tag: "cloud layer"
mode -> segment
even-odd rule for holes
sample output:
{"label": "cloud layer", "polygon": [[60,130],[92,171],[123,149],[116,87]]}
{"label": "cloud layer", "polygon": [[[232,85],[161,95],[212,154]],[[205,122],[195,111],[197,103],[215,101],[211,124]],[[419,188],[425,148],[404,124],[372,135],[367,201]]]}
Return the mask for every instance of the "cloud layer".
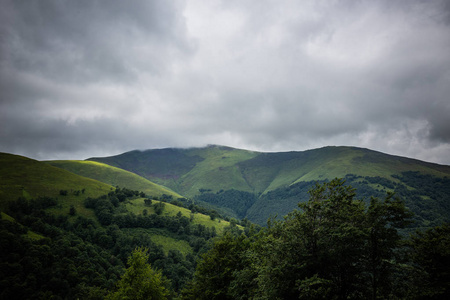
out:
{"label": "cloud layer", "polygon": [[39,159],[78,158],[116,154],[133,149],[198,146],[212,143],[263,151],[303,150],[328,145],[353,145],[450,165],[450,6],[448,1],[202,1],[137,1],[132,4],[121,1],[22,1],[0,0],[0,151],[16,153]]}

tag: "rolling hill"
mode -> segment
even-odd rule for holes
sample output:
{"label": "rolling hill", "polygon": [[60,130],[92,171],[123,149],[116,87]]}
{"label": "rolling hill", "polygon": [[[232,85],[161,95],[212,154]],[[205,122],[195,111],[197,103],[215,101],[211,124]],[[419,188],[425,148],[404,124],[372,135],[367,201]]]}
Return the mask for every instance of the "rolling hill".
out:
{"label": "rolling hill", "polygon": [[271,153],[263,153],[213,145],[203,148],[178,149],[174,148],[139,151],[132,151],[116,156],[101,158],[92,158],[88,160],[101,162],[130,171],[150,180],[171,188],[180,194],[191,197],[199,194],[201,189],[216,192],[221,190],[233,189],[262,194],[280,187],[304,181],[331,179],[352,174],[359,176],[378,176],[389,179],[406,171],[418,171],[422,173],[441,177],[450,175],[450,167],[397,156],[390,155],[366,149],[353,147],[326,147],[314,150]]}
{"label": "rolling hill", "polygon": [[164,187],[154,183],[134,173],[102,163],[89,161],[61,160],[59,161],[46,161],[46,163],[56,167],[61,168],[78,175],[96,180],[107,184],[113,186],[125,187],[129,189],[141,191],[150,196],[155,196],[160,197],[163,195],[167,195],[176,198],[181,198],[182,196]]}
{"label": "rolling hill", "polygon": [[197,194],[200,189],[211,189],[215,190],[226,189],[235,189],[251,191],[252,189],[241,175],[239,168],[238,163],[248,160],[258,155],[258,153],[244,150],[235,149],[227,147],[211,146],[204,148],[178,149],[174,148],[140,151],[132,151],[117,156],[102,158],[91,158],[90,161],[95,161],[105,163],[126,170],[130,171],[159,184],[168,187],[181,195],[191,197]]}
{"label": "rolling hill", "polygon": [[[0,287],[0,299],[56,298],[61,299],[102,299],[113,288],[124,271],[128,258],[134,249],[144,247],[149,256],[150,263],[169,279],[170,290],[178,293],[194,273],[197,258],[208,249],[211,240],[227,231],[237,233],[248,229],[238,224],[236,220],[225,221],[216,212],[196,205],[186,199],[179,199],[180,195],[132,173],[99,163],[70,161],[42,162],[16,155],[0,153],[0,261],[2,277]],[[121,187],[117,187],[64,170],[62,166],[75,172],[91,176]]]}
{"label": "rolling hill", "polygon": [[[15,201],[20,197],[29,200],[45,197],[56,199],[56,204],[46,210],[52,214],[65,216],[74,221],[77,216],[81,216],[97,223],[97,218],[93,210],[86,207],[85,198],[97,199],[117,192],[115,186],[145,193],[149,197],[160,197],[165,194],[167,199],[175,200],[182,197],[180,195],[163,187],[153,183],[133,173],[100,163],[87,161],[53,161],[43,162],[12,154],[0,153],[0,209],[5,219],[11,217],[4,212],[8,210],[8,203]],[[225,227],[229,226],[230,222],[217,218],[213,219],[208,215],[198,212],[192,213],[189,209],[169,203],[164,203],[163,217],[175,217],[179,212],[181,217],[190,218],[193,226],[201,225],[207,228],[215,227],[217,234],[221,234]],[[139,216],[143,214],[143,210],[147,210],[150,215],[155,213],[153,208],[144,204],[145,199],[137,195],[132,195],[119,211],[124,214],[131,213]],[[166,229],[162,226],[146,233],[149,237],[160,241],[166,251],[178,247],[180,242],[172,236],[166,234]],[[76,209],[76,215],[71,217],[69,213],[71,205]],[[193,251],[189,245],[184,245],[183,253]],[[161,203],[155,199],[153,203]]]}
{"label": "rolling hill", "polygon": [[84,213],[88,216],[93,216],[92,212],[84,208],[83,202],[86,197],[98,197],[111,191],[114,187],[99,181],[77,175],[63,169],[52,166],[48,164],[21,156],[4,153],[0,153],[0,209],[4,210],[9,202],[21,197],[28,199],[43,197],[57,198],[62,211],[68,212],[70,205],[74,205],[80,213]]}
{"label": "rolling hill", "polygon": [[[408,158],[390,155],[367,149],[352,147],[327,147],[305,151],[299,151],[272,153],[263,153],[221,146],[212,145],[204,148],[177,149],[173,148],[141,151],[133,151],[110,157],[88,159],[92,161],[101,162],[130,171],[159,184],[170,188],[180,194],[215,206],[229,212],[234,216],[240,218],[246,217],[250,220],[264,225],[269,216],[276,215],[281,216],[296,208],[296,204],[307,199],[307,191],[318,181],[328,180],[338,177],[347,178],[347,182],[358,189],[358,196],[367,200],[372,196],[383,197],[387,191],[395,191],[398,196],[402,197],[417,215],[417,226],[427,226],[443,220],[450,220],[450,210],[449,206],[450,192],[446,188],[450,170],[450,166],[439,165]],[[235,192],[231,197],[231,191],[245,193],[245,206],[232,201],[237,197]]]}

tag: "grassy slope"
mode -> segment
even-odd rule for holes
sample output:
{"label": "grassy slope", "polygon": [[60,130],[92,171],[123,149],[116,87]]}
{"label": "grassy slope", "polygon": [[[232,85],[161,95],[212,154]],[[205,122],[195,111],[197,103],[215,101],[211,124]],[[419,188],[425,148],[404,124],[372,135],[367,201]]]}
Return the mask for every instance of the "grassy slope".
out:
{"label": "grassy slope", "polygon": [[[163,184],[170,184],[174,190],[189,197],[199,194],[201,189],[210,189],[213,193],[221,190],[234,189],[265,195],[269,192],[298,183],[343,177],[350,173],[358,176],[381,177],[396,182],[400,181],[392,177],[406,171],[417,171],[439,177],[450,176],[450,167],[397,156],[390,155],[366,149],[353,147],[327,147],[305,151],[270,153],[262,153],[217,146],[210,146],[205,148],[152,150],[141,152],[135,151],[118,156],[98,160],[113,161],[118,164],[123,164],[122,158],[130,167],[134,167],[131,161],[147,162],[148,171],[144,170],[143,164],[139,164],[140,172],[151,174],[152,178],[158,177],[159,182]],[[280,200],[272,199],[270,204],[265,197],[260,197],[248,212],[256,214],[263,219],[274,213],[282,213],[296,208],[297,198]],[[369,184],[373,189],[382,190],[387,188],[377,185]],[[173,172],[168,169],[169,165],[176,166]],[[155,166],[157,159],[162,159],[162,163]]]}
{"label": "grassy slope", "polygon": [[[84,208],[84,198],[89,197],[95,198],[110,192],[114,187],[93,179],[86,178],[63,169],[63,165],[69,169],[79,168],[78,173],[89,172],[93,177],[98,176],[113,183],[116,179],[118,183],[128,182],[130,188],[142,190],[138,187],[146,187],[150,194],[161,193],[171,194],[175,197],[180,197],[179,195],[152,183],[134,174],[102,164],[91,162],[63,161],[55,162],[41,162],[24,157],[0,152],[0,210],[5,209],[8,201],[15,200],[19,197],[34,198],[41,196],[53,197],[58,199],[58,206],[48,210],[53,213],[67,215],[71,205],[75,206],[78,215],[97,220],[92,210]],[[154,242],[162,245],[166,253],[171,249],[178,249],[184,254],[191,253],[192,249],[186,241],[176,239],[166,234],[165,230],[155,229],[143,230]],[[226,221],[217,219],[212,221],[209,216],[195,213],[193,224],[201,224],[207,227],[215,227],[218,234],[222,233],[225,226],[230,224]],[[152,214],[154,209],[145,206],[143,197],[126,204],[129,211],[139,214],[146,208]],[[174,216],[180,211],[185,216],[189,218],[191,214],[190,210],[166,203],[163,214]],[[32,238],[38,239],[43,237],[29,230],[28,235]],[[1,211],[2,218],[6,220],[15,221],[8,215]],[[85,188],[85,193],[75,196],[72,192]],[[59,190],[68,190],[68,196],[61,196]],[[52,164],[60,166],[55,168]],[[128,229],[132,230],[142,230],[144,229]]]}
{"label": "grassy slope", "polygon": [[348,174],[353,174],[361,176],[378,176],[393,180],[391,175],[400,173],[406,171],[417,171],[441,177],[450,175],[450,167],[433,164],[411,159],[389,155],[378,152],[365,149],[350,147],[327,147],[318,149],[301,152],[275,153],[264,154],[241,164],[249,183],[256,187],[262,192],[266,192],[284,186],[303,181],[308,181],[328,179],[332,179],[338,177],[344,177]]}
{"label": "grassy slope", "polygon": [[[125,229],[131,231],[138,231],[147,236],[156,243],[162,246],[165,253],[167,254],[170,249],[179,250],[184,255],[192,253],[192,249],[188,242],[184,240],[178,240],[174,238],[172,234],[170,234],[165,230],[157,228],[146,229],[136,228]],[[210,228],[215,227],[218,235],[222,234],[226,226],[231,224],[227,221],[219,219],[211,220],[210,216],[199,213],[194,213],[192,224],[200,224]],[[138,198],[127,203],[126,206],[127,210],[137,215],[142,215],[144,210],[147,210],[148,214],[155,214],[153,206],[146,206],[144,202],[144,198]],[[164,203],[165,205],[162,215],[167,216],[176,216],[180,211],[183,216],[190,218],[191,214],[192,214],[190,210],[185,208],[173,205],[169,203]],[[160,202],[153,200],[153,204]]]}
{"label": "grassy slope", "polygon": [[63,161],[48,161],[47,163],[53,166],[64,169],[81,176],[97,180],[112,186],[125,187],[129,189],[141,191],[150,196],[156,196],[160,197],[162,194],[171,195],[175,198],[180,198],[180,195],[164,187],[154,183],[134,173],[102,163],[91,161],[85,161],[65,160]]}
{"label": "grassy slope", "polygon": [[[258,193],[265,193],[280,187],[303,181],[330,179],[337,177],[343,177],[350,173],[361,176],[380,176],[392,180],[391,174],[399,174],[404,171],[417,171],[442,177],[450,175],[450,166],[443,166],[406,158],[384,154],[366,149],[351,147],[327,147],[306,151],[271,153],[261,153],[218,146],[209,146],[204,148],[151,150],[142,152],[134,151],[117,156],[105,158],[97,158],[96,160],[115,165],[127,166],[128,170],[132,171],[136,170],[161,184],[172,187],[178,193],[191,197],[199,193],[199,189],[210,189],[214,192],[221,190],[234,189]],[[175,167],[172,171],[168,170],[170,165]],[[163,160],[157,164],[158,159]]]}
{"label": "grassy slope", "polygon": [[[92,217],[93,213],[91,210],[84,208],[83,201],[86,197],[98,197],[109,192],[113,188],[109,185],[92,179],[82,177],[65,170],[34,160],[21,156],[3,153],[0,153],[0,209],[5,209],[8,202],[19,197],[24,197],[29,199],[44,196],[52,197],[58,199],[59,206],[58,211],[63,212],[68,212],[71,204],[75,206],[79,214],[85,215],[87,217]],[[60,190],[68,190],[68,196],[62,196],[59,194]],[[85,189],[84,194],[76,195],[72,192]]]}
{"label": "grassy slope", "polygon": [[166,149],[156,149],[144,151],[131,151],[115,156],[100,158],[91,158],[90,161],[97,161],[126,170],[133,172],[149,180],[170,188],[175,191],[181,194],[179,187],[179,178],[191,170],[195,166],[197,162],[202,161],[201,157],[187,155],[187,149],[178,149],[168,148]]}
{"label": "grassy slope", "polygon": [[[220,234],[222,233],[225,227],[231,224],[227,221],[219,219],[211,220],[210,216],[199,213],[194,213],[193,224],[200,224],[210,228],[212,227],[216,227],[217,233]],[[138,215],[143,213],[143,210],[146,209],[149,214],[155,213],[153,207],[149,207],[144,204],[144,198],[140,198],[135,200],[134,200],[127,204],[127,210],[134,213]],[[173,205],[169,203],[165,203],[165,207],[163,211],[162,215],[171,216],[176,216],[178,212],[181,212],[183,216],[190,218],[191,212],[190,210],[185,208]],[[161,201],[153,201],[154,204]]]}
{"label": "grassy slope", "polygon": [[[353,174],[361,176],[380,176],[392,180],[391,175],[396,174],[398,175],[406,171],[419,171],[423,173],[441,177],[450,175],[450,167],[433,164],[417,160],[402,157],[394,156],[366,149],[347,147],[328,147],[321,149],[325,152],[329,152],[325,155],[323,163],[319,166],[313,169],[307,174],[296,181],[307,181],[322,178],[331,179],[337,177],[342,177],[348,174]],[[339,151],[339,156],[334,158],[334,148]]]}
{"label": "grassy slope", "polygon": [[203,160],[197,163],[195,167],[181,177],[180,183],[180,187],[184,194],[191,197],[199,193],[199,189],[210,189],[214,192],[221,190],[235,189],[239,190],[252,192],[254,190],[248,184],[242,176],[239,168],[238,163],[255,157],[259,153],[249,151],[217,146],[210,146],[206,148],[189,149],[188,155],[191,156],[201,157]]}

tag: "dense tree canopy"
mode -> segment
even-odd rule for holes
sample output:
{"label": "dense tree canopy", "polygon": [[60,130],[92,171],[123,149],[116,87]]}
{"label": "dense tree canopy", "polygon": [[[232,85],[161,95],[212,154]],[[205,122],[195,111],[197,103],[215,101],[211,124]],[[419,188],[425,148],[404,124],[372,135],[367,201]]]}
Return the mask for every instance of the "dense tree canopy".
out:
{"label": "dense tree canopy", "polygon": [[[450,295],[450,225],[446,223],[425,231],[418,231],[410,237],[401,230],[408,226],[412,217],[404,202],[388,192],[384,198],[371,198],[369,202],[357,199],[354,189],[339,178],[328,182],[317,183],[310,191],[308,200],[298,202],[299,209],[291,212],[282,220],[269,220],[266,228],[260,230],[245,219],[240,222],[234,219],[219,238],[214,229],[201,224],[193,224],[191,219],[179,213],[174,216],[151,213],[158,201],[149,204],[147,213],[138,215],[123,209],[128,197],[140,197],[139,193],[124,189],[118,189],[96,199],[86,198],[85,205],[93,210],[97,220],[84,218],[79,211],[64,209],[65,215],[54,215],[48,210],[58,208],[57,200],[45,197],[32,200],[21,198],[11,203],[8,214],[15,219],[0,220],[0,299],[102,299],[106,296],[110,299],[169,299],[178,297],[185,299],[448,299]],[[175,249],[164,252],[162,246],[153,242],[148,231],[156,230],[189,244],[193,252],[185,255]],[[191,212],[205,209],[180,199],[178,204],[193,208]]]}
{"label": "dense tree canopy", "polygon": [[310,192],[310,200],[299,204],[300,209],[292,212],[282,221],[270,221],[267,229],[257,234],[236,236],[228,235],[219,239],[199,264],[192,283],[184,292],[185,299],[197,298],[202,299],[355,299],[402,298],[411,296],[406,285],[411,282],[409,269],[405,266],[406,258],[401,236],[397,230],[408,225],[411,215],[400,200],[396,199],[390,194],[383,200],[373,198],[368,206],[362,201],[356,200],[354,189],[345,185],[343,180],[337,179],[316,185]]}

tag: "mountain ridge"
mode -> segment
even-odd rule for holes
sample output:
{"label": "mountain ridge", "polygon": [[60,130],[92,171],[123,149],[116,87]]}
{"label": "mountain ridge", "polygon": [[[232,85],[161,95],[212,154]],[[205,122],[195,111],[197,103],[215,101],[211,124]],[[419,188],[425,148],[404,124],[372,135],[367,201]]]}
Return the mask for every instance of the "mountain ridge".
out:
{"label": "mountain ridge", "polygon": [[[450,175],[450,166],[437,164],[400,156],[392,155],[364,148],[345,146],[329,146],[302,151],[272,152],[259,152],[218,145],[210,145],[205,147],[191,148],[167,148],[129,151],[118,155],[101,158],[90,158],[86,160],[103,162],[135,173],[157,183],[168,187],[181,194],[188,196],[195,196],[200,188],[218,191],[229,186],[222,182],[223,187],[204,186],[199,188],[199,182],[207,181],[195,171],[201,167],[208,175],[209,180],[226,176],[234,180],[234,188],[237,184],[241,190],[257,193],[266,193],[281,186],[303,181],[330,179],[337,177],[343,177],[348,174],[355,174],[363,176],[379,176],[388,178],[393,174],[399,174],[405,171],[419,171],[441,177]],[[235,158],[232,163],[224,163],[228,156],[236,152],[239,157]],[[207,154],[215,151],[215,155]]]}
{"label": "mountain ridge", "polygon": [[[399,196],[404,197],[418,216],[418,224],[428,224],[431,218],[437,220],[450,220],[450,210],[446,199],[450,198],[450,193],[438,184],[437,179],[446,182],[450,176],[450,166],[437,164],[400,156],[392,155],[364,148],[344,146],[330,146],[302,151],[272,152],[260,152],[215,145],[196,148],[175,148],[153,149],[142,151],[131,151],[115,156],[87,159],[118,166],[139,175],[189,198],[216,206],[218,210],[224,209],[223,213],[233,212],[233,217],[240,218],[246,217],[264,226],[266,219],[272,215],[282,216],[296,208],[298,202],[307,201],[308,191],[317,182],[329,181],[335,178],[346,178],[348,184],[357,187],[359,195],[367,200],[371,197],[384,197],[387,192],[396,192]],[[235,202],[235,199],[245,199],[244,204]],[[254,194],[253,198],[246,193]],[[432,186],[424,186],[421,182]],[[435,193],[433,189],[440,191]]]}

